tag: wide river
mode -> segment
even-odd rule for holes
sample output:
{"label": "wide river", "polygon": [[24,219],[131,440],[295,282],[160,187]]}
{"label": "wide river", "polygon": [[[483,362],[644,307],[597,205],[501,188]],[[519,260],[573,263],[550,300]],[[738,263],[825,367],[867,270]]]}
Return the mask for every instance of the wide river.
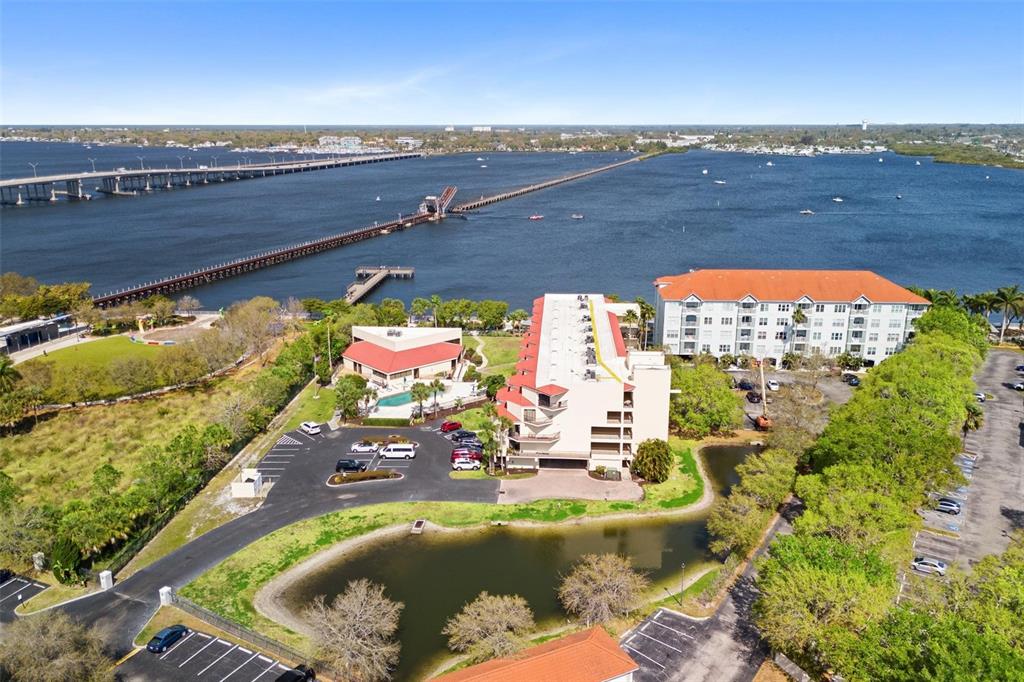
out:
{"label": "wide river", "polygon": [[[772,157],[699,151],[665,156],[491,206],[477,214],[374,239],[202,287],[191,292],[210,308],[255,295],[340,298],[358,265],[383,263],[416,266],[416,279],[386,283],[370,298],[424,296],[500,298],[520,308],[545,291],[584,291],[653,296],[652,279],[694,268],[869,268],[900,283],[973,292],[1024,281],[1024,171],[944,164],[890,154],[864,156]],[[0,267],[49,281],[87,280],[98,293],[273,248],[363,226],[415,210],[422,197],[455,183],[463,200],[623,159],[623,154],[546,154],[486,153],[445,156],[228,183],[145,196],[0,208]],[[210,151],[7,142],[0,144],[0,176],[30,176],[35,162],[39,174],[90,169],[92,156],[98,169],[128,166],[164,167],[190,163],[236,165],[244,155],[255,161],[266,156]],[[532,214],[544,214],[543,221],[526,220]]]}
{"label": "wide river", "polygon": [[[282,596],[297,613],[321,593],[330,601],[352,579],[369,578],[384,585],[390,597],[404,603],[399,635],[402,646],[400,664],[395,677],[399,680],[423,679],[446,653],[446,639],[440,632],[446,620],[485,589],[492,594],[517,594],[527,599],[539,625],[553,626],[565,618],[556,594],[561,578],[583,554],[612,552],[630,556],[634,565],[654,583],[678,584],[682,562],[694,570],[713,560],[707,552],[706,510],[685,517],[608,521],[538,529],[496,528],[414,536],[405,535],[374,544],[353,555],[347,556],[292,584]],[[700,454],[715,494],[725,494],[737,480],[735,468],[754,448],[748,446],[708,446]]]}

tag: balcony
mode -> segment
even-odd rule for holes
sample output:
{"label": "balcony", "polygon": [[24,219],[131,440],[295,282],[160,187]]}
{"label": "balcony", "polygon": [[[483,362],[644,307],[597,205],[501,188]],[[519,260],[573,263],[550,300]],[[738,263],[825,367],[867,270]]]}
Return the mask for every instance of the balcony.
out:
{"label": "balcony", "polygon": [[[545,404],[542,400],[538,403],[537,407],[550,413],[555,413],[567,409],[568,405],[568,400],[562,400],[555,403],[550,403]],[[542,399],[545,396],[541,396]]]}
{"label": "balcony", "polygon": [[556,441],[560,438],[560,433],[546,434],[533,434],[511,433],[509,439],[521,443],[552,443]]}

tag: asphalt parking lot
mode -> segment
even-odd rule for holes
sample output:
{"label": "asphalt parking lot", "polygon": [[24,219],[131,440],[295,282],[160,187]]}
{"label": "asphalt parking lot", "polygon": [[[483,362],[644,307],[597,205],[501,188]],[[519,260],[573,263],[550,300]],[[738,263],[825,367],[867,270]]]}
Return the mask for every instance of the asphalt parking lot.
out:
{"label": "asphalt parking lot", "polygon": [[187,679],[200,679],[206,682],[271,682],[290,668],[276,659],[234,643],[199,631],[191,631],[161,655],[142,650],[117,667],[118,678],[126,682],[176,682]]}
{"label": "asphalt parking lot", "polygon": [[[844,383],[837,377],[828,376],[820,379],[817,384],[818,388],[829,402],[835,404],[843,404],[847,402],[855,389]],[[807,381],[810,381],[805,375],[799,372],[781,371],[765,371],[765,380],[775,380],[784,385]],[[743,409],[751,423],[764,412],[760,403],[750,403],[746,398],[746,390],[735,389],[743,398]],[[760,393],[760,377],[758,373],[746,370],[730,370],[729,374],[737,381],[741,379],[747,379],[754,384],[756,392]],[[773,399],[779,396],[779,392],[768,390],[767,395]],[[768,407],[770,415],[772,407],[770,403]]]}
{"label": "asphalt parking lot", "polygon": [[691,658],[698,641],[703,635],[705,620],[692,619],[671,611],[660,609],[639,625],[620,642],[621,647],[640,665],[638,680],[658,680],[665,679],[665,671],[678,670],[685,660]]}
{"label": "asphalt parking lot", "polygon": [[0,623],[11,622],[17,618],[14,612],[18,605],[47,588],[48,586],[20,576],[15,576],[0,584]]}

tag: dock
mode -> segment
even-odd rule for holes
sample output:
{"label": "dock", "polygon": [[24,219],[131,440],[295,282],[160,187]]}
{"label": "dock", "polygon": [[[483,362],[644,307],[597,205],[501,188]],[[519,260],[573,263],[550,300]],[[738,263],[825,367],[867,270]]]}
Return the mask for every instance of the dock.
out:
{"label": "dock", "polygon": [[411,267],[379,265],[381,266],[359,266],[356,270],[356,280],[348,285],[345,296],[346,303],[355,304],[388,278],[409,279],[415,277],[415,268]]}

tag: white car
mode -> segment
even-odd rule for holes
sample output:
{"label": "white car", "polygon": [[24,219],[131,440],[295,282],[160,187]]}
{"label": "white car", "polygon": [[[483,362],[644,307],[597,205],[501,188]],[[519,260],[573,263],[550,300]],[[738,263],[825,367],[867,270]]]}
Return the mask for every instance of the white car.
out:
{"label": "white car", "polygon": [[766,381],[766,386],[768,390],[773,391],[780,391],[780,385],[778,381],[773,379]]}
{"label": "white car", "polygon": [[1024,391],[1024,381],[1019,381],[1013,384],[1013,389],[1016,390],[1020,391]]}
{"label": "white car", "polygon": [[451,466],[453,470],[461,471],[464,470],[477,470],[481,468],[481,465],[479,461],[468,458],[457,458],[452,462]]}
{"label": "white car", "polygon": [[923,557],[916,557],[911,563],[912,568],[917,571],[930,574],[935,573],[943,577],[946,574],[947,566],[944,562],[935,559]]}
{"label": "white car", "polygon": [[350,452],[354,453],[371,454],[378,452],[379,444],[368,441],[359,441],[352,444]]}
{"label": "white car", "polygon": [[315,422],[308,421],[300,423],[300,430],[304,433],[308,435],[317,435],[321,433],[321,426]]}

